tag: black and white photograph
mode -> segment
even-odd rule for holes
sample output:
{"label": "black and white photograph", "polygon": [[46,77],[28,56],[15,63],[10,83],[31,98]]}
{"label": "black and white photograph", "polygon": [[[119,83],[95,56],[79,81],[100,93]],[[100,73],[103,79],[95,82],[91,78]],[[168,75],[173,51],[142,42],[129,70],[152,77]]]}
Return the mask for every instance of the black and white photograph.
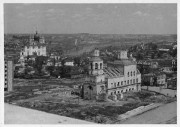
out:
{"label": "black and white photograph", "polygon": [[106,125],[110,124],[121,125],[127,124],[136,126],[140,124],[177,125],[178,116],[177,109],[177,53],[178,9],[178,5],[177,1],[170,3],[165,2],[158,3],[154,2],[148,3],[130,2],[132,3],[114,2],[87,2],[77,3],[74,1],[69,3],[43,2],[38,3],[34,2],[26,3],[22,1],[18,3],[12,2],[2,3],[3,11],[3,21],[1,24],[3,28],[2,55],[3,63],[1,75],[3,91],[2,91],[4,118],[3,125],[30,125],[28,124],[49,125],[75,124],[102,125]]}

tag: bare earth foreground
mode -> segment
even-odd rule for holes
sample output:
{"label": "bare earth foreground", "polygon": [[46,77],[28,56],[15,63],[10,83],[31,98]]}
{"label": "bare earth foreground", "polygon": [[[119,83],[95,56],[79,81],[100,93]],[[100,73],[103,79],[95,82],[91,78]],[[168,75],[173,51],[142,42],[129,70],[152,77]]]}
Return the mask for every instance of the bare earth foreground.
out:
{"label": "bare earth foreground", "polygon": [[136,116],[128,119],[119,123],[124,124],[177,124],[177,102],[173,102],[173,103],[166,104],[155,109]]}
{"label": "bare earth foreground", "polygon": [[13,105],[7,104],[5,104],[5,124],[94,124],[86,121],[76,119],[63,116],[52,114],[36,110],[26,108]]}

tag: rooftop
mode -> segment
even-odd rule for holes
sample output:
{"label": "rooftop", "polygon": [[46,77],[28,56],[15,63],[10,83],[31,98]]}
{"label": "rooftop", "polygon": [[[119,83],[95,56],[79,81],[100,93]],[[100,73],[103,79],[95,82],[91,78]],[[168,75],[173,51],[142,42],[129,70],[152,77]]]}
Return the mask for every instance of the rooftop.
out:
{"label": "rooftop", "polygon": [[107,77],[118,77],[123,76],[123,68],[117,68],[107,67],[109,68],[104,68],[104,72]]}

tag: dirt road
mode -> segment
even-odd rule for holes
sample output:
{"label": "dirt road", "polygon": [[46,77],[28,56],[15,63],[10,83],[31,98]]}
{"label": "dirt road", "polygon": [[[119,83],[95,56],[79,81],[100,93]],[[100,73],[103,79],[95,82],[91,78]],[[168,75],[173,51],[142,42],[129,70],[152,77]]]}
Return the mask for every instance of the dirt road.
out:
{"label": "dirt road", "polygon": [[177,102],[173,102],[173,103],[166,104],[155,109],[136,116],[128,119],[124,121],[119,122],[117,123],[124,124],[167,124],[165,123],[172,124],[176,124],[177,122]]}

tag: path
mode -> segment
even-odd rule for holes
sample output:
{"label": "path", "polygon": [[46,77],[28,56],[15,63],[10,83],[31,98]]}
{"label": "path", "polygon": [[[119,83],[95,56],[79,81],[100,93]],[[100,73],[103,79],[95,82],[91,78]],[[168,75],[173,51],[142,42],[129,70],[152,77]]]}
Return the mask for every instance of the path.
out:
{"label": "path", "polygon": [[157,108],[144,113],[130,118],[124,121],[119,122],[117,123],[124,124],[156,124],[160,123],[162,124],[169,123],[173,123],[173,124],[177,123],[177,102],[171,102],[173,103],[166,104]]}

